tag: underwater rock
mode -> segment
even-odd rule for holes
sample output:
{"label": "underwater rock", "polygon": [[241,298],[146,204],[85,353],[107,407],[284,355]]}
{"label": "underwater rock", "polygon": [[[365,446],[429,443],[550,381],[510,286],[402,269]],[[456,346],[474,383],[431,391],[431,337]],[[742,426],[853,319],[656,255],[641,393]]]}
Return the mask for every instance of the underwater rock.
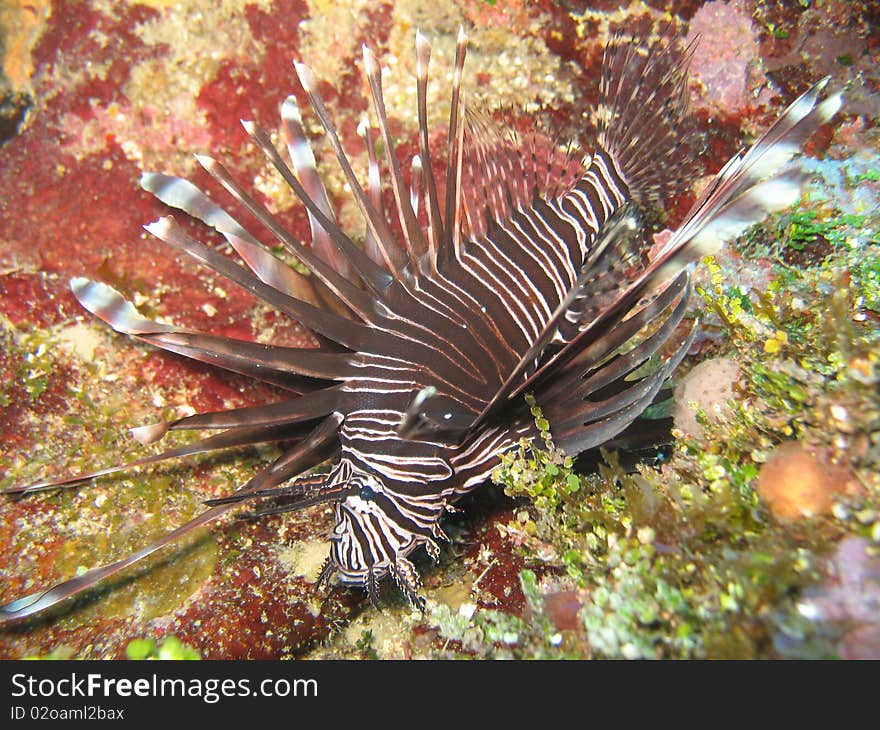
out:
{"label": "underwater rock", "polygon": [[873,624],[860,627],[847,633],[839,647],[841,658],[851,660],[875,660],[880,659],[880,624]]}
{"label": "underwater rock", "polygon": [[829,576],[822,585],[810,591],[799,606],[801,614],[815,621],[845,626],[849,629],[838,646],[840,657],[847,659],[880,659],[880,556],[868,540],[858,537],[846,537],[839,545],[829,565]]}
{"label": "underwater rock", "polygon": [[689,28],[689,40],[699,36],[713,51],[712,55],[696,56],[691,69],[693,75],[703,86],[703,103],[714,110],[725,114],[746,109],[756,103],[750,87],[760,85],[760,75],[755,68],[754,60],[759,54],[758,32],[743,1],[737,0],[728,3],[715,0],[702,6],[692,18]]}

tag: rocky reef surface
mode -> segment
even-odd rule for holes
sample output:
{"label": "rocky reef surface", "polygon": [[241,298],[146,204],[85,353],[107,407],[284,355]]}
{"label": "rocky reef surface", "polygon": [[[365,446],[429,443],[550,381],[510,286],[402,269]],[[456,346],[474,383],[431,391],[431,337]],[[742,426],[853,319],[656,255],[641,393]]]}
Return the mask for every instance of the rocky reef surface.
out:
{"label": "rocky reef surface", "polygon": [[[553,447],[511,453],[491,484],[473,493],[444,527],[452,539],[438,566],[422,561],[428,609],[416,613],[389,586],[380,612],[358,591],[314,588],[333,514],[324,508],[258,521],[227,520],[136,571],[48,616],[0,631],[0,657],[132,658],[160,655],[213,658],[610,657],[880,657],[880,183],[880,20],[876,3],[843,1],[661,0],[578,2],[359,0],[345,4],[320,0],[230,1],[1,0],[0,10],[0,485],[6,486],[135,458],[146,452],[126,430],[165,417],[258,403],[273,396],[270,388],[137,344],[83,313],[67,286],[71,276],[86,276],[111,283],[151,317],[253,340],[303,345],[308,335],[234,287],[176,256],[140,227],[169,211],[137,185],[143,169],[182,175],[210,188],[192,153],[209,152],[223,160],[291,230],[307,239],[308,217],[251,144],[238,120],[252,119],[277,132],[279,103],[291,92],[305,105],[290,59],[308,60],[359,172],[367,157],[356,128],[367,108],[360,44],[374,48],[384,68],[390,116],[404,156],[417,151],[413,39],[417,27],[433,41],[430,118],[442,140],[456,33],[463,24],[471,40],[465,81],[469,104],[512,108],[524,125],[534,123],[589,146],[602,50],[609,33],[619,28],[644,31],[670,21],[700,43],[692,60],[691,108],[700,132],[702,174],[657,223],[658,239],[680,219],[700,185],[807,87],[825,75],[847,88],[845,110],[808,147],[812,183],[797,207],[754,229],[700,268],[693,310],[703,321],[700,339],[676,375],[679,397],[668,446],[645,453],[610,448],[572,464]],[[272,453],[256,449],[232,456],[193,460],[0,504],[0,601],[6,601],[139,547],[200,511],[204,499],[227,494]],[[351,231],[362,225],[313,118],[307,118],[331,196]]]}

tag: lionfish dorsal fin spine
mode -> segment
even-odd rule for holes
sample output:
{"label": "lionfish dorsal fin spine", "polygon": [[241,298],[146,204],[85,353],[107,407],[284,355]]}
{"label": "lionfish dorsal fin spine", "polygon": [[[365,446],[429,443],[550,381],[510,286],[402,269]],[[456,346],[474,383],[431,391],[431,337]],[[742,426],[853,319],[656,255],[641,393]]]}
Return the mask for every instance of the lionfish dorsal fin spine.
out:
{"label": "lionfish dorsal fin spine", "polygon": [[317,419],[334,412],[339,406],[340,396],[343,392],[342,386],[336,385],[307,392],[298,398],[265,405],[247,406],[228,410],[200,413],[178,419],[169,423],[169,430],[186,430],[246,428],[279,426],[284,423],[291,424]]}
{"label": "lionfish dorsal fin spine", "polygon": [[[327,223],[338,229],[338,223],[324,185],[318,172],[315,157],[310,143],[303,129],[301,116],[295,97],[291,95],[286,98],[281,107],[282,128],[289,156],[298,177],[298,181],[308,197],[323,215],[323,219],[317,218],[306,201],[302,199],[307,208],[313,246],[322,258],[333,266],[350,281],[353,273],[351,264],[341,253],[338,241],[330,234]],[[288,176],[282,171],[282,175],[287,180]]]}
{"label": "lionfish dorsal fin spine", "polygon": [[[15,601],[0,606],[0,619],[5,621],[22,619],[42,612],[90,588],[111,576],[145,559],[164,547],[177,541],[194,530],[217,519],[234,507],[236,502],[212,507],[152,543],[120,560],[94,568],[70,579],[59,583],[47,590],[31,594]],[[318,425],[289,452],[282,457],[285,461],[285,468],[273,470],[272,466],[265,468],[237,491],[242,493],[279,484],[293,475],[315,465],[326,452],[327,445],[335,439],[341,418],[338,414],[332,414]]]}
{"label": "lionfish dorsal fin spine", "polygon": [[571,147],[562,147],[554,140],[533,127],[522,136],[516,129],[522,122],[508,112],[500,113],[500,120],[484,112],[467,109],[464,178],[464,217],[467,239],[479,239],[486,236],[492,226],[506,222],[518,211],[526,211],[543,201],[556,200],[571,190],[587,170]]}
{"label": "lionfish dorsal fin spine", "polygon": [[352,282],[355,274],[371,289],[375,296],[381,297],[390,280],[386,272],[375,264],[340,228],[333,217],[327,216],[322,207],[296,178],[274,146],[267,133],[252,121],[244,121],[243,125],[248,134],[261,149],[285,181],[307,208],[314,234],[315,227],[323,234],[317,241],[313,238],[313,246],[319,258],[346,280]]}
{"label": "lionfish dorsal fin spine", "polygon": [[445,254],[447,258],[455,251],[459,251],[460,235],[460,211],[459,206],[461,182],[461,164],[463,151],[462,96],[461,84],[467,49],[467,38],[463,26],[459,28],[454,65],[447,143],[446,195],[444,213],[444,240]]}
{"label": "lionfish dorsal fin spine", "polygon": [[416,272],[419,268],[419,260],[427,249],[427,245],[406,191],[401,172],[400,164],[390,129],[383,94],[380,68],[373,52],[365,44],[362,48],[365,72],[368,80],[373,109],[382,139],[388,168],[390,172],[391,186],[395,201],[399,220],[405,241],[411,270]]}
{"label": "lionfish dorsal fin spine", "polygon": [[[424,172],[420,154],[415,154],[412,159],[410,169],[411,178],[409,202],[414,214],[418,217],[420,205],[420,200],[422,195],[424,182]],[[419,266],[420,270],[426,273],[421,263],[424,259],[427,252],[427,248],[420,259]]]}
{"label": "lionfish dorsal fin spine", "polygon": [[343,302],[365,321],[371,321],[373,308],[372,304],[373,300],[362,290],[352,284],[319,257],[296,240],[267,210],[242,188],[223,165],[216,160],[206,155],[195,155],[197,160],[237,201],[243,205],[295,256],[301,261]]}
{"label": "lionfish dorsal fin spine", "polygon": [[424,172],[424,183],[428,229],[428,261],[432,271],[436,272],[438,251],[442,245],[443,235],[442,220],[436,183],[434,176],[429,142],[427,114],[427,95],[428,69],[431,53],[430,44],[425,36],[417,29],[416,35],[417,69],[417,106],[419,125],[419,146]]}
{"label": "lionfish dorsal fin spine", "polygon": [[376,244],[382,256],[389,273],[397,279],[401,279],[406,265],[405,255],[394,242],[394,237],[384,218],[376,210],[358,181],[339,139],[338,134],[317,89],[317,81],[311,69],[303,63],[294,61],[294,66],[301,83],[318,118],[325,130],[327,137],[364,218],[373,235]]}
{"label": "lionfish dorsal fin spine", "polygon": [[[367,121],[364,117],[358,125],[357,132],[362,139],[367,150],[368,160],[367,194],[371,203],[380,216],[385,216],[384,204],[382,198],[381,175],[371,128]],[[376,264],[384,268],[386,264],[382,250],[377,242],[374,232],[368,221],[365,221],[364,242],[364,253]]]}
{"label": "lionfish dorsal fin spine", "polygon": [[[234,283],[257,296],[320,335],[351,349],[357,349],[367,335],[363,325],[352,320],[341,317],[315,305],[292,297],[266,283],[251,271],[237,264],[230,258],[190,238],[170,216],[143,226],[147,231],[172,247],[188,254],[201,263],[219,273]],[[224,234],[229,238],[235,239],[231,234]]]}
{"label": "lionfish dorsal fin spine", "polygon": [[636,39],[619,32],[613,35],[606,47],[600,86],[598,139],[600,148],[611,155],[622,174],[634,198],[642,203],[654,203],[661,197],[672,195],[690,176],[695,162],[683,158],[681,146],[683,135],[681,125],[687,109],[687,70],[697,42],[683,46],[681,37],[667,29],[658,43],[646,49]]}
{"label": "lionfish dorsal fin spine", "polygon": [[463,233],[462,229],[463,199],[462,181],[463,177],[463,166],[465,147],[464,141],[465,127],[465,98],[461,94],[460,103],[460,113],[458,122],[456,126],[456,143],[455,174],[454,183],[451,187],[454,194],[452,203],[453,207],[452,222],[452,250],[460,258],[461,254]]}

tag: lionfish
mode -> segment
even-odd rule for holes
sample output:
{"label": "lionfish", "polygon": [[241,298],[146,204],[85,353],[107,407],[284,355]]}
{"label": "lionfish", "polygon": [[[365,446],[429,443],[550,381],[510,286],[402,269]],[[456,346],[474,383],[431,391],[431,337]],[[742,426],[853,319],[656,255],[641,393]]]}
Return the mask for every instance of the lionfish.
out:
{"label": "lionfish", "polygon": [[[505,453],[540,434],[526,396],[539,406],[556,446],[573,456],[607,442],[631,426],[654,400],[691,345],[696,324],[682,337],[693,263],[771,212],[790,206],[798,198],[806,173],[790,162],[806,139],[841,108],[841,95],[825,93],[826,78],[798,98],[751,148],[734,156],[704,189],[676,231],[653,259],[640,212],[687,182],[688,168],[680,156],[693,45],[668,32],[651,41],[614,34],[606,45],[601,73],[595,150],[585,157],[541,143],[538,133],[524,136],[503,132],[485,115],[466,113],[461,84],[467,41],[462,30],[455,51],[444,180],[435,171],[427,124],[428,40],[416,32],[419,149],[406,185],[388,122],[379,64],[365,46],[364,65],[376,127],[359,129],[370,152],[367,187],[359,183],[307,65],[295,62],[296,72],[366,224],[362,246],[341,229],[321,178],[293,95],[281,104],[281,119],[290,165],[260,126],[244,120],[243,128],[308,210],[312,245],[297,240],[213,158],[198,155],[198,162],[312,274],[297,273],[198,187],[178,177],[145,172],[141,187],[219,232],[245,265],[190,237],[170,216],[144,226],[151,234],[248,291],[313,332],[317,347],[297,348],[225,338],[146,320],[114,288],[78,277],[70,284],[81,305],[118,331],[167,350],[272,384],[287,395],[279,402],[194,415],[133,430],[141,442],[157,440],[169,430],[205,429],[214,435],[121,466],[5,490],[13,495],[78,484],[122,469],[215,450],[277,441],[283,453],[229,496],[207,501],[208,510],[137,553],[1,606],[4,621],[34,615],[96,584],[244,502],[255,505],[250,515],[276,514],[325,503],[335,504],[335,525],[321,579],[364,588],[375,603],[378,583],[389,576],[414,605],[424,607],[418,572],[409,556],[422,547],[436,561],[445,536],[439,522],[459,499],[485,481]],[[382,191],[391,187],[393,210],[384,211]],[[329,472],[314,469],[332,457]],[[384,148],[384,166],[377,159],[376,146]]]}

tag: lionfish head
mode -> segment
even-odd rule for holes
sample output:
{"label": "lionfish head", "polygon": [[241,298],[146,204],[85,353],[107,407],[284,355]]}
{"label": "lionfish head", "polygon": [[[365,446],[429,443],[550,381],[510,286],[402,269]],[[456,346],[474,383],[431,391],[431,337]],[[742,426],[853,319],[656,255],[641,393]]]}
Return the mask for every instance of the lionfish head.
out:
{"label": "lionfish head", "polygon": [[390,574],[407,597],[417,605],[422,605],[423,600],[418,594],[419,582],[418,573],[406,557],[421,545],[426,545],[433,556],[440,550],[428,532],[438,533],[439,529],[430,527],[430,518],[421,526],[413,520],[412,513],[405,518],[385,480],[378,474],[359,468],[343,458],[328,475],[327,481],[345,483],[344,497],[335,502],[335,524],[330,536],[331,543],[330,554],[323,571],[324,579],[334,574],[340,584],[365,588],[374,604],[378,602],[377,593],[378,581]]}

